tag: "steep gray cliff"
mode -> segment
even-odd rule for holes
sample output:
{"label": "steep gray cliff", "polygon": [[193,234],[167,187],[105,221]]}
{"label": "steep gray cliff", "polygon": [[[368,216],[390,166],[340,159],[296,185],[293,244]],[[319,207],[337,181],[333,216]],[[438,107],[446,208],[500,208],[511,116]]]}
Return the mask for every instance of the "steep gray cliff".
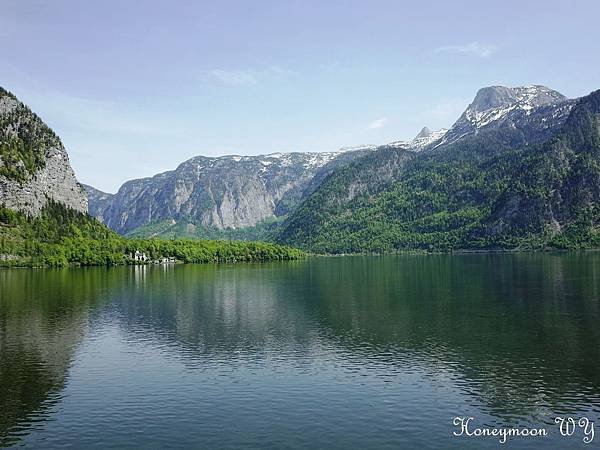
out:
{"label": "steep gray cliff", "polygon": [[91,186],[82,183],[82,185],[85,190],[87,194],[88,202],[88,213],[93,217],[101,221],[105,220],[104,219],[104,214],[106,210],[110,205],[114,196],[113,194],[103,192]]}
{"label": "steep gray cliff", "polygon": [[77,181],[70,165],[68,156],[60,140],[43,121],[13,95],[0,87],[0,205],[32,215],[37,215],[50,198],[82,212],[87,212],[87,198],[84,190]]}
{"label": "steep gray cliff", "polygon": [[86,187],[90,201],[89,213],[120,233],[126,233],[141,226],[166,220],[185,221],[197,225],[221,229],[251,227],[264,220],[285,215],[293,209],[319,182],[336,168],[370,152],[371,147],[348,151],[317,153],[293,153],[250,156],[195,157],[181,164],[175,170],[159,174],[149,178],[127,181],[115,195],[103,193],[91,187]]}

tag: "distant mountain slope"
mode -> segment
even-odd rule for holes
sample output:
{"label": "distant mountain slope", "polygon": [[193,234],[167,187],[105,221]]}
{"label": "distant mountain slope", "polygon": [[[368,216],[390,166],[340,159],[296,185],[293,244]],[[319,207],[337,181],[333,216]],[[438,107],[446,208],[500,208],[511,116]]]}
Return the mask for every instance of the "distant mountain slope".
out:
{"label": "distant mountain slope", "polygon": [[113,194],[103,192],[91,186],[85,184],[81,184],[87,193],[88,201],[88,213],[93,217],[103,222],[103,216],[106,210],[110,205],[114,196]]}
{"label": "distant mountain slope", "polygon": [[530,234],[551,238],[551,242],[565,246],[587,246],[590,241],[600,243],[600,89],[581,99],[575,106],[560,133],[543,144],[499,160],[494,169],[499,171],[509,163],[513,164],[514,179],[494,204],[491,213],[481,228],[473,233],[473,237],[497,243]]}
{"label": "distant mountain slope", "polygon": [[60,140],[54,133],[41,119],[9,92],[0,87],[0,205],[32,215],[37,215],[50,199],[82,212],[87,212],[87,200],[85,192],[79,184],[69,163],[68,156]]}
{"label": "distant mountain slope", "polygon": [[398,155],[385,147],[343,169],[333,173],[283,224],[277,240],[321,252],[391,251],[397,249],[449,250],[459,248],[507,248],[551,245],[573,247],[594,245],[598,214],[598,163],[597,155],[598,109],[594,106],[600,94],[594,93],[578,101],[568,100],[554,91],[536,86],[523,88],[490,88],[479,91],[473,103],[440,142],[418,153],[408,152],[402,157],[403,165],[397,165]]}
{"label": "distant mountain slope", "polygon": [[[91,186],[85,186],[89,199],[89,213],[120,233],[135,236],[189,237],[214,238],[233,236],[239,239],[252,238],[268,238],[281,218],[293,211],[303,199],[315,191],[324,179],[336,170],[374,151],[378,147],[371,145],[340,148],[338,152],[312,153],[292,153],[251,156],[195,157],[181,164],[176,170],[159,174],[154,177],[127,181],[115,195],[102,192]],[[426,126],[414,139],[407,141],[397,141],[387,146],[398,150],[420,151],[440,142],[447,130],[430,131]]]}
{"label": "distant mountain slope", "polygon": [[[364,199],[371,198],[383,190],[397,179],[410,161],[416,157],[417,153],[399,148],[386,146],[332,173],[284,222],[276,240],[295,242],[300,246],[322,252],[335,252],[339,247],[337,239],[346,233],[343,227],[352,214],[354,207]],[[348,252],[359,251],[360,241],[353,245],[338,252]],[[331,220],[339,216],[339,221]],[[365,232],[368,227],[365,223]]]}
{"label": "distant mountain slope", "polygon": [[252,156],[195,157],[179,165],[175,170],[159,174],[153,177],[128,181],[113,195],[103,193],[91,187],[86,187],[90,200],[90,213],[118,232],[127,233],[140,227],[170,221],[217,229],[253,227],[263,221],[288,214],[305,196],[313,190],[318,182],[336,168],[372,151],[367,147],[351,151],[320,153],[293,153]]}

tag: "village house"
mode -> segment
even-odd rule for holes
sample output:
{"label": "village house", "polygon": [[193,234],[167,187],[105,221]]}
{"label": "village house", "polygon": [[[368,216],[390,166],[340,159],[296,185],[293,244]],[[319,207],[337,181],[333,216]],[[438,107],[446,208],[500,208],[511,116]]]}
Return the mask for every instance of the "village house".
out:
{"label": "village house", "polygon": [[134,260],[135,261],[143,262],[147,262],[149,259],[145,252],[136,251],[134,254],[130,254],[130,258]]}
{"label": "village house", "polygon": [[155,264],[174,264],[176,261],[177,260],[173,257],[163,257],[154,261]]}

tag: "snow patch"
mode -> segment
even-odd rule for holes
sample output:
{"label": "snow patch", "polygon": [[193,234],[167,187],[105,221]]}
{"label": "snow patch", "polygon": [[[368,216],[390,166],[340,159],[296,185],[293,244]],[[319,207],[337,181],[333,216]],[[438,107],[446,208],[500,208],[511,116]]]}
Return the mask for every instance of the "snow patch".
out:
{"label": "snow patch", "polygon": [[409,141],[405,140],[396,141],[386,145],[390,147],[407,150],[414,151],[420,151],[442,139],[448,131],[448,129],[442,128],[442,129],[430,132],[426,133],[420,133],[413,139]]}
{"label": "snow patch", "polygon": [[373,150],[377,148],[377,146],[369,144],[365,145],[347,146],[340,148],[338,153],[349,151],[368,150]]}

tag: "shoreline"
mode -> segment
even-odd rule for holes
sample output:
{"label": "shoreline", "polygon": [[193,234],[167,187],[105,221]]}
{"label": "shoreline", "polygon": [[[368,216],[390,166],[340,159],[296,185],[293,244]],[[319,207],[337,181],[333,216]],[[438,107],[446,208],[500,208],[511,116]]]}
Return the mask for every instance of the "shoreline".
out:
{"label": "shoreline", "polygon": [[402,251],[379,253],[374,252],[344,253],[337,254],[331,253],[306,253],[302,256],[261,260],[232,260],[197,262],[186,262],[178,259],[172,262],[160,262],[150,261],[146,262],[130,261],[118,264],[81,264],[73,263],[61,266],[56,266],[40,264],[6,264],[7,260],[0,260],[0,270],[5,269],[45,269],[68,268],[105,267],[141,266],[160,267],[170,267],[184,265],[223,265],[256,264],[298,261],[314,258],[370,257],[407,256],[447,256],[486,255],[531,254],[549,254],[553,253],[564,254],[600,253],[600,248],[578,249],[561,249],[545,248],[532,250],[514,249],[486,249],[478,250],[464,249],[445,252],[413,251]]}

